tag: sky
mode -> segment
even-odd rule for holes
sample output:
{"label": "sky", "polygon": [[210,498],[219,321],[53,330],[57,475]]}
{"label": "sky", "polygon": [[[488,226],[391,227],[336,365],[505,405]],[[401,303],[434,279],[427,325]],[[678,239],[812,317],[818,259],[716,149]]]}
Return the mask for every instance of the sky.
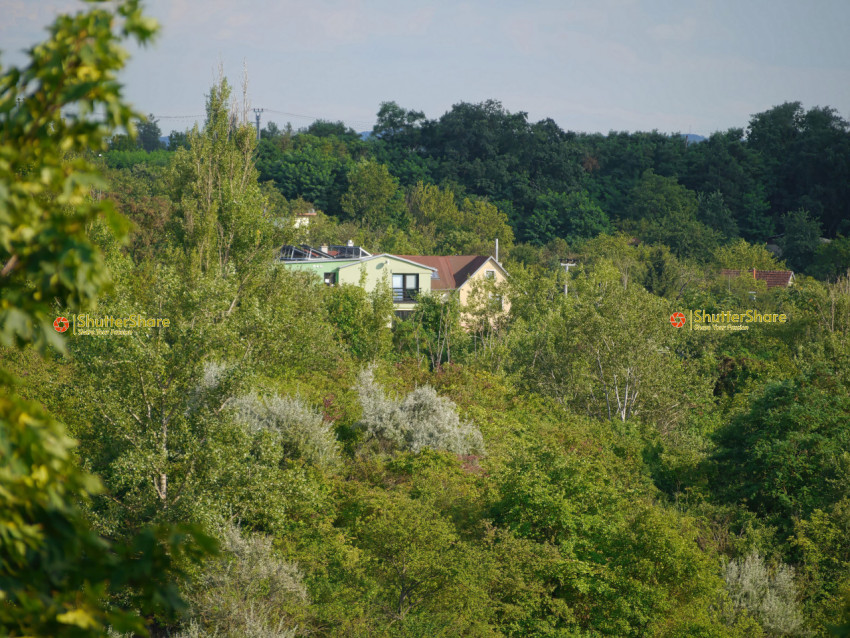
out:
{"label": "sky", "polygon": [[[846,0],[487,0],[454,1],[356,0],[146,0],[147,13],[159,19],[161,31],[154,45],[141,49],[130,47],[133,57],[121,75],[126,95],[139,111],[155,114],[163,131],[182,130],[203,119],[205,96],[221,68],[234,86],[240,86],[246,68],[251,107],[263,108],[262,121],[302,128],[317,118],[343,122],[358,131],[370,130],[381,102],[392,101],[436,119],[457,103],[496,99],[510,112],[524,111],[532,122],[551,117],[565,130],[592,132],[657,130],[705,135],[734,127],[745,128],[751,116],[787,101],[801,101],[805,107],[828,106],[850,120],[850,1]],[[84,6],[76,0],[0,0],[0,44],[3,65],[23,63],[22,50],[44,38],[46,25],[56,13]]]}

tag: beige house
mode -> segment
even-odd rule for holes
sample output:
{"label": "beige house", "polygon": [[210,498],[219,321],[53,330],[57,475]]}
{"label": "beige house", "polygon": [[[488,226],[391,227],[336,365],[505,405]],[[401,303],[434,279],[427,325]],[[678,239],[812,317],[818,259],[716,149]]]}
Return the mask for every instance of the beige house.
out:
{"label": "beige house", "polygon": [[[484,302],[489,314],[496,304],[496,315],[509,310],[509,303],[502,298],[499,286],[507,281],[507,271],[491,256],[439,256],[371,254],[350,242],[345,246],[322,246],[318,249],[307,245],[285,245],[280,249],[279,263],[290,270],[310,273],[330,286],[349,284],[362,286],[368,293],[385,284],[392,290],[395,313],[400,319],[410,316],[415,309],[420,295],[434,293],[446,295],[456,292],[462,309]],[[479,288],[480,295],[474,295]]]}
{"label": "beige house", "polygon": [[417,296],[430,293],[434,274],[434,268],[397,256],[386,254],[380,254],[363,258],[347,259],[339,258],[291,260],[283,262],[284,266],[291,270],[311,273],[328,285],[361,285],[367,292],[371,292],[381,285],[385,284],[392,289],[394,308],[397,313],[408,313],[415,309]]}
{"label": "beige house", "polygon": [[[400,258],[432,268],[431,290],[435,292],[442,291],[448,293],[456,290],[462,307],[469,305],[471,292],[476,286],[476,282],[483,284],[490,281],[498,285],[507,282],[507,271],[491,256],[442,256],[398,255]],[[508,303],[505,299],[502,303],[502,310],[506,312],[510,309]]]}

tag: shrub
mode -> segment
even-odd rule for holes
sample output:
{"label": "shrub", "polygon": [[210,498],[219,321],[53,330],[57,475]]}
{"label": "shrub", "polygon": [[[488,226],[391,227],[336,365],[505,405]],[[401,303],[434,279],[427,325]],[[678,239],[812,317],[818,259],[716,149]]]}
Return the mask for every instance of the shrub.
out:
{"label": "shrub", "polygon": [[736,615],[744,611],[755,617],[770,636],[807,636],[796,600],[797,596],[794,581],[794,569],[785,565],[779,565],[772,573],[758,553],[752,553],[744,559],[733,560],[725,567],[724,578]]}
{"label": "shrub", "polygon": [[393,448],[418,453],[426,448],[451,452],[459,455],[484,453],[484,444],[480,430],[471,423],[461,422],[457,413],[457,406],[449,399],[438,396],[435,390],[429,386],[422,386],[412,391],[400,402],[387,396],[376,382],[371,368],[360,373],[356,387],[363,411],[359,426],[365,433],[367,439],[375,439]]}
{"label": "shrub", "polygon": [[181,635],[184,638],[215,636],[223,638],[289,638],[298,632],[291,615],[308,603],[307,591],[302,581],[302,575],[297,566],[281,559],[273,551],[271,538],[257,534],[244,536],[239,528],[231,525],[223,530],[222,558],[210,564],[197,586],[192,597],[192,620]]}
{"label": "shrub", "polygon": [[331,423],[325,421],[322,414],[306,404],[299,398],[282,397],[278,395],[262,398],[253,393],[236,399],[234,404],[239,419],[255,431],[271,431],[280,435],[289,455],[302,459],[311,464],[323,467],[332,467],[338,462],[338,444]]}

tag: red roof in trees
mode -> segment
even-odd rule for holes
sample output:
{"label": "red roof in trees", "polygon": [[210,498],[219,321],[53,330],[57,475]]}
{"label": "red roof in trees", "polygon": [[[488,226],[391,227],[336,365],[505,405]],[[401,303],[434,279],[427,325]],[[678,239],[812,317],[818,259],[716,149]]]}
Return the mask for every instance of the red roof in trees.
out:
{"label": "red roof in trees", "polygon": [[[753,269],[751,270],[743,271],[744,275],[751,275],[758,280],[765,281],[768,288],[781,287],[788,287],[793,281],[793,271],[766,271]],[[721,274],[728,277],[736,277],[741,275],[742,271],[738,270],[722,269]]]}
{"label": "red roof in trees", "polygon": [[486,256],[434,256],[398,255],[396,256],[436,269],[440,279],[431,278],[431,290],[453,290],[458,288],[490,258]]}

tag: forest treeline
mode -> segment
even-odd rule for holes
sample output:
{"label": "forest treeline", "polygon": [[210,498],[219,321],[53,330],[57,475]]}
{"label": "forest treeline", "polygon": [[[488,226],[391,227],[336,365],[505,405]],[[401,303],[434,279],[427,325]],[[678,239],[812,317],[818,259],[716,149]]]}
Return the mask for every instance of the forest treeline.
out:
{"label": "forest treeline", "polygon": [[[61,18],[24,71],[6,73],[0,88],[0,363],[0,627],[10,636],[367,636],[656,637],[850,636],[850,283],[840,260],[847,225],[837,176],[848,128],[831,110],[788,104],[753,118],[745,140],[737,130],[695,145],[659,133],[577,136],[490,104],[457,106],[436,122],[386,103],[370,139],[324,121],[297,132],[267,126],[259,143],[252,125],[232,107],[232,89],[223,77],[209,89],[205,126],[171,136],[170,150],[156,148],[155,121],[140,126],[148,151],[113,133],[134,119],[113,81],[126,35],[147,42],[154,28],[131,0]],[[368,249],[408,254],[488,253],[498,236],[510,281],[478,286],[466,304],[423,295],[410,320],[394,321],[391,290],[331,285],[275,265],[282,243],[340,243],[352,238]],[[697,331],[671,325],[671,314],[696,309],[787,315],[786,323],[754,323],[745,331]],[[79,315],[170,319],[126,335],[76,335],[58,320]],[[783,270],[788,264],[800,273],[791,287],[770,288],[750,276],[724,277],[719,269]],[[63,107],[111,105],[108,125],[61,116]],[[294,228],[295,214],[317,210],[310,226]],[[780,260],[763,242],[782,233]],[[567,274],[559,265],[564,257],[578,262]]]}
{"label": "forest treeline", "polygon": [[[407,233],[415,253],[480,250],[475,244],[435,245],[419,236],[417,210],[402,204],[418,186],[438,186],[459,201],[484,199],[505,215],[516,242],[524,245],[516,257],[527,262],[539,259],[534,249],[561,238],[570,245],[617,229],[652,243],[663,243],[679,257],[704,260],[715,246],[737,239],[779,245],[791,269],[832,280],[850,266],[850,191],[850,128],[834,109],[826,107],[803,108],[799,102],[789,102],[752,116],[747,126],[713,134],[704,142],[688,142],[685,136],[658,132],[593,134],[566,132],[551,120],[530,123],[525,113],[509,113],[496,100],[478,104],[460,103],[436,120],[427,120],[422,112],[407,110],[392,102],[382,104],[373,130],[367,138],[339,123],[318,121],[298,132],[267,124],[256,152],[260,181],[269,181],[289,202],[303,200],[337,220],[357,222],[379,232],[372,240],[389,252],[397,247],[393,230]],[[160,151],[152,155],[124,152],[106,160],[113,166],[167,162],[167,153]],[[157,122],[151,119],[137,145],[151,150],[162,146]],[[170,149],[185,143],[185,134],[172,132]],[[128,140],[117,138],[115,148],[126,148]],[[501,229],[489,229],[491,241]]]}

